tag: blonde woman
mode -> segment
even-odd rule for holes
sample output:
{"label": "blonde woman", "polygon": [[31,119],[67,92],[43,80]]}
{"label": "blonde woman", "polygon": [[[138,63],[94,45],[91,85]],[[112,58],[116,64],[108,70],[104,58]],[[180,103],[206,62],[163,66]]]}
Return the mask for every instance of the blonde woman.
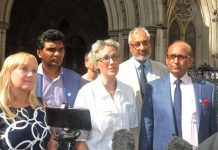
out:
{"label": "blonde woman", "polygon": [[38,66],[37,59],[32,55],[24,52],[20,52],[7,57],[0,73],[0,136],[0,149],[31,149],[35,150],[44,149],[50,149],[53,142],[52,143],[50,128],[46,122],[46,118],[45,113],[39,103],[35,94],[35,90],[36,74]]}

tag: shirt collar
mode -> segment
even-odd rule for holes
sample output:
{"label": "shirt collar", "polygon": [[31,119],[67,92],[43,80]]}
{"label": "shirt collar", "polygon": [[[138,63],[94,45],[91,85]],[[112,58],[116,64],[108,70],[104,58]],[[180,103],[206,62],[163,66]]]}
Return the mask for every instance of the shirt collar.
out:
{"label": "shirt collar", "polygon": [[[102,82],[101,76],[99,75],[96,80],[98,85],[95,86],[100,88],[98,88],[99,90],[99,94],[101,97],[105,97],[110,96],[109,92],[108,92]],[[116,82],[117,80],[117,85],[115,93],[120,92],[120,83],[117,79]]]}
{"label": "shirt collar", "polygon": [[[41,75],[45,75],[46,76],[44,72],[42,67],[42,63],[40,63],[38,67],[37,73]],[[63,67],[61,67],[61,70],[59,75],[63,75]]]}
{"label": "shirt collar", "polygon": [[[179,79],[181,79],[183,84],[188,84],[189,83],[191,79],[188,75],[187,72]],[[170,81],[171,85],[173,85],[177,79],[171,72],[170,74]]]}
{"label": "shirt collar", "polygon": [[[137,69],[140,69],[140,66],[142,64],[133,57],[132,58],[134,63]],[[148,58],[144,63],[145,68],[149,68],[150,66],[150,60]]]}

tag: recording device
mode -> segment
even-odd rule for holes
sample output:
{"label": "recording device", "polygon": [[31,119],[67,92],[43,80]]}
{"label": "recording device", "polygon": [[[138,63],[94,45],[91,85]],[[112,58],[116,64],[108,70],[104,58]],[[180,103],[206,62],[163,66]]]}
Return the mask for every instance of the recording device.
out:
{"label": "recording device", "polygon": [[171,140],[170,141],[167,146],[167,150],[196,150],[197,148],[181,138],[177,136],[173,136]]}
{"label": "recording device", "polygon": [[53,127],[62,128],[69,128],[72,130],[91,130],[91,122],[90,111],[87,109],[78,109],[70,108],[66,109],[60,108],[54,108],[46,107],[46,112],[48,124],[49,125]]}
{"label": "recording device", "polygon": [[59,108],[54,108],[46,107],[46,109],[47,121],[49,126],[57,128],[57,136],[54,138],[59,144],[58,150],[66,150],[64,149],[70,150],[74,149],[75,142],[76,140],[80,135],[80,130],[91,130],[91,122],[90,111],[87,109],[80,109],[68,108],[68,106],[66,103]]}
{"label": "recording device", "polygon": [[135,141],[133,135],[129,130],[125,129],[122,129],[115,131],[113,135],[112,142],[112,149],[115,150],[134,150],[135,148]]}

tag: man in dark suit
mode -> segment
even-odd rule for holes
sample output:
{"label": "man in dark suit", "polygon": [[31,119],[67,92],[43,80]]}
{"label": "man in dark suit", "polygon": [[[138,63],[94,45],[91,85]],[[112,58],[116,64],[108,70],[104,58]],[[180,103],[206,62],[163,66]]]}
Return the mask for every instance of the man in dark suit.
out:
{"label": "man in dark suit", "polygon": [[[183,41],[177,41],[169,46],[166,59],[166,63],[170,72],[168,76],[163,77],[147,84],[146,91],[144,98],[141,115],[140,146],[140,150],[163,150],[167,148],[167,145],[173,135],[181,137],[192,145],[196,146],[217,131],[216,114],[216,108],[215,85],[206,81],[197,79],[190,77],[187,73],[188,68],[193,64],[194,60],[192,50],[190,45]],[[176,85],[177,81],[179,85]]]}

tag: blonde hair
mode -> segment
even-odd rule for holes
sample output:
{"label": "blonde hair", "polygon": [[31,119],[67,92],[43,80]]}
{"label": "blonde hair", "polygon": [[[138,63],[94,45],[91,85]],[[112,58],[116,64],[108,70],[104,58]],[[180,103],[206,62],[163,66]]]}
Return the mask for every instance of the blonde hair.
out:
{"label": "blonde hair", "polygon": [[[10,102],[13,98],[13,96],[10,89],[12,83],[11,82],[11,74],[13,70],[14,70],[20,65],[30,61],[30,60],[34,60],[38,64],[36,59],[35,56],[25,52],[18,52],[7,57],[4,62],[0,74],[0,106],[2,110],[6,115],[8,118],[12,119],[16,115],[10,108]],[[34,87],[28,94],[27,98],[28,98],[31,105],[34,109],[38,107],[39,105],[39,103],[37,97],[35,93],[35,85]]]}

